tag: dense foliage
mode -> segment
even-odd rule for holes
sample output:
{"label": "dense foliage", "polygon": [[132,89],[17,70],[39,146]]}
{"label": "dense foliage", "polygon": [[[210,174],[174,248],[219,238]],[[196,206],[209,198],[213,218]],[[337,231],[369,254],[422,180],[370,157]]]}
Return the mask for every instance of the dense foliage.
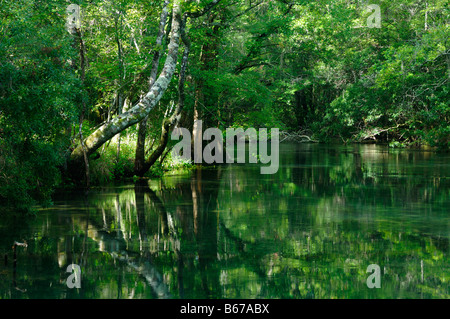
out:
{"label": "dense foliage", "polygon": [[[428,145],[448,151],[450,140],[449,74],[450,62],[448,37],[449,4],[444,0],[376,0],[381,10],[381,28],[367,26],[372,14],[367,2],[346,0],[312,1],[263,0],[257,1],[203,0],[181,2],[181,12],[190,14],[186,27],[191,43],[185,105],[180,126],[191,128],[195,119],[203,119],[204,127],[277,127],[288,132],[302,132],[317,141],[361,142],[369,140],[389,142],[391,146]],[[99,1],[72,1],[80,5],[82,13],[80,35],[85,48],[80,49],[77,37],[65,30],[67,1],[0,0],[0,200],[25,208],[48,200],[52,190],[60,184],[71,152],[80,142],[79,126],[81,121],[83,137],[89,136],[103,123],[110,121],[137,103],[148,90],[152,56],[161,50],[160,70],[166,59],[171,28],[173,0],[169,5],[165,36],[160,46],[155,44],[163,1],[141,0]],[[131,126],[106,143],[90,157],[91,178],[97,182],[132,176],[137,129]],[[172,114],[178,101],[177,80],[184,48],[180,48],[176,73],[162,98],[149,116],[145,151],[148,155],[158,146],[163,120]],[[160,171],[163,160],[172,160],[164,152],[158,163]]]}
{"label": "dense foliage", "polygon": [[38,4],[33,1],[2,1],[0,17],[0,167],[0,199],[8,200],[8,203],[18,205],[18,209],[26,209],[35,203],[35,199],[41,202],[47,202],[53,189],[59,182],[60,176],[58,166],[63,165],[65,156],[70,145],[72,125],[76,123],[79,111],[77,106],[83,97],[84,90],[78,78],[76,72],[67,61],[77,59],[71,47],[71,38],[64,29],[64,24],[59,23],[60,17],[53,9],[51,5]]}

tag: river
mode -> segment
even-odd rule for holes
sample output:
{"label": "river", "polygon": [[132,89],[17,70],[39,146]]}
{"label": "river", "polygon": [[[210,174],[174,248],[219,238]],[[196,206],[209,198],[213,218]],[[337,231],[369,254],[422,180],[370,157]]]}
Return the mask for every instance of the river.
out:
{"label": "river", "polygon": [[[450,206],[450,155],[421,150],[399,150],[379,145],[287,144],[280,145],[280,167],[275,175],[261,175],[258,164],[240,164],[206,167],[185,173],[133,184],[110,185],[92,189],[86,197],[82,191],[63,191],[56,193],[53,207],[39,210],[35,218],[3,217],[0,221],[0,298],[300,298],[449,298]],[[82,288],[68,288],[69,264],[79,265],[81,272],[77,278]],[[27,247],[17,247],[17,261],[15,266],[11,247],[14,241],[27,242]],[[368,288],[368,278],[371,283],[378,281],[380,288]],[[370,264],[380,273],[366,272]]]}

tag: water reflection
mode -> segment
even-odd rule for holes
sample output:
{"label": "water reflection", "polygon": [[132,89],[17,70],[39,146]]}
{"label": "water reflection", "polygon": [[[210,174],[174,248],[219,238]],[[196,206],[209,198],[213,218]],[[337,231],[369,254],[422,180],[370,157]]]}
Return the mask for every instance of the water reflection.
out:
{"label": "water reflection", "polygon": [[[5,298],[412,298],[449,298],[449,266],[449,174],[448,155],[419,151],[396,151],[373,145],[342,146],[304,145],[282,145],[279,172],[274,175],[260,175],[259,167],[252,165],[239,165],[197,170],[189,175],[167,177],[160,180],[95,190],[86,198],[75,193],[62,194],[54,207],[40,212],[35,220],[25,222],[11,218],[1,221],[0,254],[11,254],[9,247],[14,240],[28,240],[27,250],[18,250],[18,262],[14,272],[10,264],[0,266],[0,297]],[[73,262],[82,267],[82,289],[66,288],[66,267]],[[379,264],[382,270],[382,289],[368,289],[366,267],[371,264]]]}

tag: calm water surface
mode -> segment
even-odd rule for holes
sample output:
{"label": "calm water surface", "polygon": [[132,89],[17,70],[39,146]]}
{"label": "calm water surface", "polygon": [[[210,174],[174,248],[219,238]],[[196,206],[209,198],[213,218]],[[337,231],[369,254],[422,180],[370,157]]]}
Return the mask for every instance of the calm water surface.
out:
{"label": "calm water surface", "polygon": [[[86,198],[82,192],[62,193],[55,197],[54,206],[40,211],[35,219],[27,220],[2,217],[0,221],[0,298],[449,298],[450,208],[450,155],[424,151],[395,150],[376,145],[338,146],[281,144],[280,170],[275,175],[261,175],[258,164],[232,165],[205,169],[143,183],[93,189]],[[73,263],[81,267],[81,289],[69,289],[66,284],[68,265]],[[381,289],[368,289],[366,282],[369,275],[366,270],[370,264],[378,264],[381,270]],[[17,265],[14,269],[11,246],[14,241],[27,241],[28,248],[17,247]],[[9,262],[3,262],[6,253]]]}

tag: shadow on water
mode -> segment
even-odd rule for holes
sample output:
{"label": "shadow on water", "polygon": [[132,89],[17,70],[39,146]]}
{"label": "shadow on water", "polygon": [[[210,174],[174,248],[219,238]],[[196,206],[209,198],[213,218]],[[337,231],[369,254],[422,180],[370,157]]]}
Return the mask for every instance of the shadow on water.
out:
{"label": "shadow on water", "polygon": [[[135,184],[94,189],[88,197],[76,192],[58,194],[53,208],[42,210],[34,220],[20,220],[15,217],[5,218],[0,222],[0,255],[7,258],[0,266],[0,298],[438,298],[450,298],[448,283],[450,272],[448,265],[449,247],[449,155],[418,151],[398,151],[375,145],[338,146],[282,144],[280,151],[280,169],[276,175],[261,175],[258,165],[237,165],[197,170],[188,175],[168,176],[156,181],[139,181]],[[366,268],[371,264],[378,264],[382,271],[382,289],[368,289]],[[69,274],[66,270],[71,263],[81,266],[81,288],[69,289],[66,284]],[[13,267],[11,246],[14,241],[27,241],[27,249],[17,249],[17,266]]]}

